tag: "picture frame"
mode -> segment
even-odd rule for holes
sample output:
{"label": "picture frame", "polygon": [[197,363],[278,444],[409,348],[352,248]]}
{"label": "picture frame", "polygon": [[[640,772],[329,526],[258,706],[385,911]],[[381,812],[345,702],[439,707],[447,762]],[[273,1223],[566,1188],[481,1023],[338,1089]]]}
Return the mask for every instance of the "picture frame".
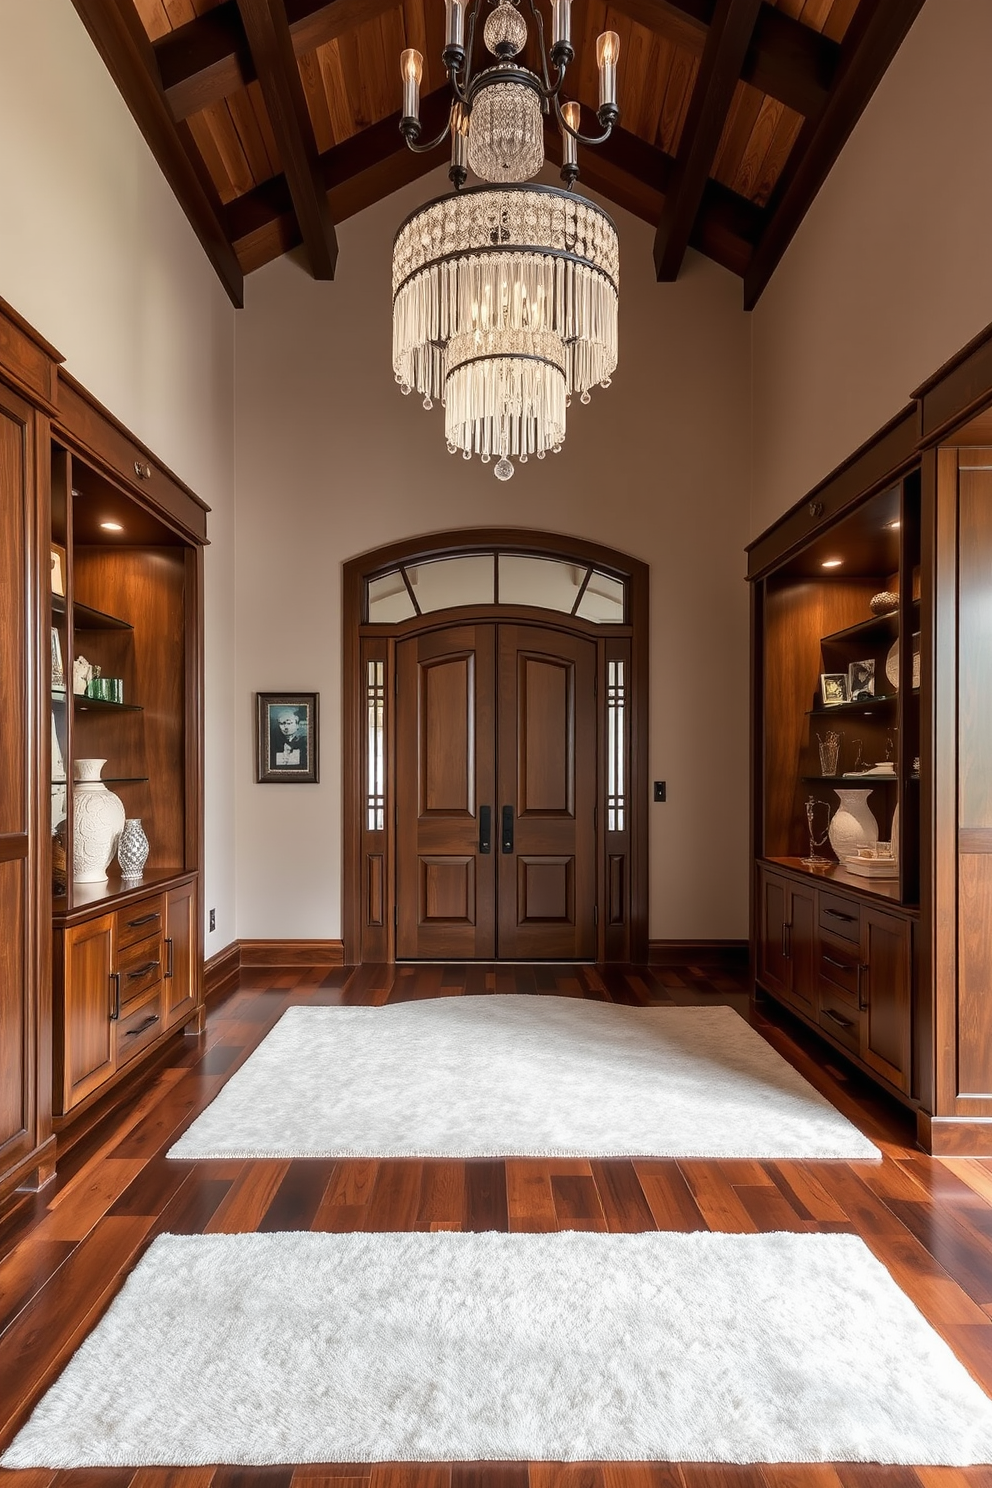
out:
{"label": "picture frame", "polygon": [[848,700],[853,702],[873,699],[875,695],[875,662],[873,658],[851,662],[848,668]]}
{"label": "picture frame", "polygon": [[830,673],[820,675],[820,689],[822,705],[828,707],[846,703],[850,700],[848,686],[848,672]]}
{"label": "picture frame", "polygon": [[64,598],[66,593],[66,576],[67,564],[66,549],[59,544],[51,543],[51,591],[53,595]]}
{"label": "picture frame", "polygon": [[275,693],[256,693],[256,783],[319,783],[319,694],[315,692],[279,692]]}

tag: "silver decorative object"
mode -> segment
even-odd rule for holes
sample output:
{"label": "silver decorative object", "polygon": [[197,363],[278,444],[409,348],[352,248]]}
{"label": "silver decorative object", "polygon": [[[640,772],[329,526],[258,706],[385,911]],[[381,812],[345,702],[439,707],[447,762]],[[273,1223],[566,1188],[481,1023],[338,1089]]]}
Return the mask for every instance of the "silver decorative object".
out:
{"label": "silver decorative object", "polygon": [[125,820],[118,844],[117,857],[122,876],[126,879],[137,879],[141,877],[149,852],[149,844],[142,827],[141,819],[133,818]]}

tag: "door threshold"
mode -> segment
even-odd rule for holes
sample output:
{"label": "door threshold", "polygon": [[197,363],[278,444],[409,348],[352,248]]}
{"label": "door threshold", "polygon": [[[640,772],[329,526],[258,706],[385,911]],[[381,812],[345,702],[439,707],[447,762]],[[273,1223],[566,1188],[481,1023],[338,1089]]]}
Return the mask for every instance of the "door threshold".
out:
{"label": "door threshold", "polygon": [[545,958],[510,960],[497,960],[490,958],[449,958],[445,959],[429,958],[396,958],[394,965],[424,966],[433,965],[463,965],[490,966],[496,968],[518,966],[594,966],[598,964],[594,958],[579,959],[561,958]]}

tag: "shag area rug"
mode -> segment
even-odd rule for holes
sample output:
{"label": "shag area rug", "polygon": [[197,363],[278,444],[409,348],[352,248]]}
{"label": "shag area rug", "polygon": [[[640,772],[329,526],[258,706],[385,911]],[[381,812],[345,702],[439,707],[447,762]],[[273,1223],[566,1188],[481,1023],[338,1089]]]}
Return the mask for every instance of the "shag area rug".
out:
{"label": "shag area rug", "polygon": [[779,1159],[879,1159],[877,1149],[731,1009],[722,1006],[642,1009],[562,997],[507,995],[433,999],[370,1008],[292,1007],[169,1152],[173,1158],[338,1157],[648,1156]]}
{"label": "shag area rug", "polygon": [[992,1403],[859,1238],[845,1235],[681,1233],[524,1235],[436,1233],[331,1235],[299,1233],[159,1237],[2,1459],[4,1468],[457,1460],[646,1460],[731,1463],[835,1461],[963,1465],[992,1461]]}

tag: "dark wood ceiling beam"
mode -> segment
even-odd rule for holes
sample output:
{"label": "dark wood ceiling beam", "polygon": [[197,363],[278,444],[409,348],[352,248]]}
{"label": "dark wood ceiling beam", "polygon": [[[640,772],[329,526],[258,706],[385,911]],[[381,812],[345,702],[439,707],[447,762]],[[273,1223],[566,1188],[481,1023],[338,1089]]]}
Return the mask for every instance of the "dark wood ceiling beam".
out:
{"label": "dark wood ceiling beam", "polygon": [[201,161],[173,119],[160,83],[154,52],[132,0],[73,0],[74,6],[151,151],[233,303],[239,308],[243,303],[243,273],[222,224],[220,201]]}
{"label": "dark wood ceiling beam", "polygon": [[747,50],[750,45],[762,0],[718,0],[692,93],[676,161],[676,169],[659,219],[654,252],[658,280],[671,281],[677,277],[691,236]]}
{"label": "dark wood ceiling beam", "polygon": [[[741,79],[807,118],[818,116],[827,101],[841,51],[839,45],[766,2],[761,5],[751,41],[741,65]],[[703,54],[715,0],[630,0],[613,0],[616,10],[700,58]]]}
{"label": "dark wood ceiling beam", "polygon": [[924,0],[862,0],[843,41],[836,79],[829,100],[818,121],[805,124],[768,207],[768,220],[745,276],[744,309],[754,308],[863,111],[923,5]]}
{"label": "dark wood ceiling beam", "polygon": [[238,0],[238,6],[288,187],[314,279],[333,280],[338,251],[335,230],[319,169],[317,148],[296,59],[283,0]]}
{"label": "dark wood ceiling beam", "polygon": [[[238,10],[237,0],[224,0],[216,7],[155,41],[154,47],[166,96],[175,119],[184,119],[246,86],[258,76]],[[294,54],[297,58],[394,7],[397,0],[286,0],[286,11]]]}

